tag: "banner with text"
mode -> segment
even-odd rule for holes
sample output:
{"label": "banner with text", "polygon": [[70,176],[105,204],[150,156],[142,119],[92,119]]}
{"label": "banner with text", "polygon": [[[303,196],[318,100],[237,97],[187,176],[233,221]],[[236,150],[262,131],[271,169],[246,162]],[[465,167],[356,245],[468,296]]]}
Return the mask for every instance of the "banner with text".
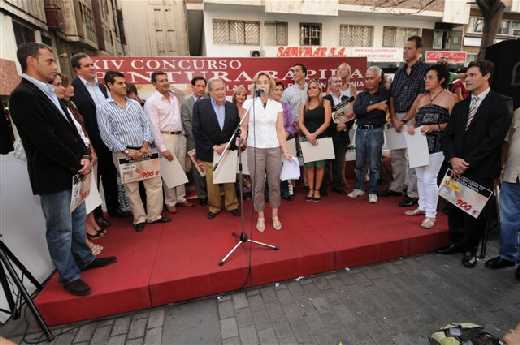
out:
{"label": "banner with text", "polygon": [[113,70],[122,72],[127,76],[127,81],[137,85],[141,97],[145,98],[152,93],[154,89],[150,80],[152,72],[163,71],[168,74],[173,87],[183,93],[190,93],[190,81],[195,76],[203,76],[209,79],[213,77],[220,77],[226,81],[227,92],[229,96],[238,85],[243,85],[250,89],[253,78],[260,72],[265,72],[287,85],[292,84],[293,80],[290,68],[297,63],[303,63],[308,68],[308,79],[319,79],[324,86],[330,76],[336,74],[338,65],[345,62],[352,66],[352,79],[358,90],[364,87],[363,79],[367,66],[367,57],[294,57],[290,58],[280,57],[273,58],[263,57],[246,58],[240,57],[182,57],[178,56],[134,57],[106,56],[99,56],[94,59],[98,77],[101,81],[106,71]]}

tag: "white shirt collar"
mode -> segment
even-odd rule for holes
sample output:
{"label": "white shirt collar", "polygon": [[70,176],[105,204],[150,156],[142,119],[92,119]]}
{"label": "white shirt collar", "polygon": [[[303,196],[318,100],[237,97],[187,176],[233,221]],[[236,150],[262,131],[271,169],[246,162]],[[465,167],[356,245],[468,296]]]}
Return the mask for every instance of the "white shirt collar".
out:
{"label": "white shirt collar", "polygon": [[482,92],[478,95],[476,95],[472,94],[472,98],[476,98],[476,99],[481,101],[486,98],[486,97],[489,93],[490,91],[490,87],[487,88],[487,89]]}
{"label": "white shirt collar", "polygon": [[97,81],[91,82],[88,81],[82,77],[78,75],[78,77],[86,87],[91,86],[97,86],[98,84],[98,82]]}
{"label": "white shirt collar", "polygon": [[39,80],[30,76],[25,73],[22,73],[22,77],[32,83],[36,86],[42,90],[46,90],[45,91],[53,94],[55,93],[54,86],[49,83],[46,83]]}

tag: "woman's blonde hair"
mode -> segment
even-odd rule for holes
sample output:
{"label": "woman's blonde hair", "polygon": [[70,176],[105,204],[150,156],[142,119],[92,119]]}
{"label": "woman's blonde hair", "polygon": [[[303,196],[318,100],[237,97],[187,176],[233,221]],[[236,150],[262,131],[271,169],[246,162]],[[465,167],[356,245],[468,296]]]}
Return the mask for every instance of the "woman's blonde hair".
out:
{"label": "woman's blonde hair", "polygon": [[239,85],[237,86],[236,86],[233,93],[232,102],[234,104],[236,104],[236,95],[241,92],[245,92],[247,99],[248,92],[247,88],[243,85]]}
{"label": "woman's blonde hair", "polygon": [[[256,84],[258,81],[260,77],[264,76],[268,78],[269,80],[269,92],[268,96],[270,97],[270,96],[276,85],[275,82],[274,78],[273,78],[268,74],[264,72],[261,72],[257,74],[253,80],[253,84]],[[254,98],[254,95],[253,96]]]}

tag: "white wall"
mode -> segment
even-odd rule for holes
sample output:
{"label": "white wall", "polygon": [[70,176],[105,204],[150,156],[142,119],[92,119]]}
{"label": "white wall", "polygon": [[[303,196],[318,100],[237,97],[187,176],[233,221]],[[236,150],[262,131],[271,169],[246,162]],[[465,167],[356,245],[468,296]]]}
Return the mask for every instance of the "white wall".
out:
{"label": "white wall", "polygon": [[[339,46],[339,33],[341,24],[371,25],[374,27],[373,42],[373,47],[382,47],[383,26],[392,26],[433,29],[435,21],[439,19],[421,16],[382,15],[372,14],[340,12],[339,17],[323,16],[311,16],[288,14],[267,14],[263,11],[263,7],[253,6],[220,5],[216,7],[210,4],[205,4],[204,13],[204,46],[203,50],[207,56],[249,56],[251,50],[261,50],[265,45],[254,46],[236,45],[214,45],[213,40],[213,19],[238,19],[248,21],[260,21],[261,43],[263,39],[263,21],[288,21],[288,46],[299,46],[299,22],[322,23],[322,39],[321,46],[332,47]],[[273,50],[267,48],[266,53]]]}
{"label": "white wall", "polygon": [[[11,60],[16,62],[17,60],[16,54],[17,48],[15,37],[14,35],[12,18],[0,11],[0,58]],[[18,63],[16,63],[17,69],[21,74],[21,70]]]}

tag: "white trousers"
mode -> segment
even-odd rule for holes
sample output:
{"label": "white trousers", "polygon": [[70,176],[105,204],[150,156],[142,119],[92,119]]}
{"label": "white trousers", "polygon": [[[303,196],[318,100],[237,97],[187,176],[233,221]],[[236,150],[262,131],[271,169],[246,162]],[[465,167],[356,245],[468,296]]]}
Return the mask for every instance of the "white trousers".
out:
{"label": "white trousers", "polygon": [[[163,139],[165,144],[167,148],[175,157],[179,162],[184,171],[186,171],[186,147],[187,141],[184,135],[177,134],[175,135],[162,133]],[[165,183],[163,186],[165,194],[165,203],[167,207],[175,207],[176,203],[186,202],[186,197],[185,185],[181,185],[173,188],[168,188]]]}
{"label": "white trousers", "polygon": [[416,168],[417,182],[419,202],[419,209],[425,212],[426,217],[435,218],[437,213],[438,191],[437,177],[444,159],[444,156],[442,152],[438,152],[429,155],[430,159],[429,165],[422,167]]}

